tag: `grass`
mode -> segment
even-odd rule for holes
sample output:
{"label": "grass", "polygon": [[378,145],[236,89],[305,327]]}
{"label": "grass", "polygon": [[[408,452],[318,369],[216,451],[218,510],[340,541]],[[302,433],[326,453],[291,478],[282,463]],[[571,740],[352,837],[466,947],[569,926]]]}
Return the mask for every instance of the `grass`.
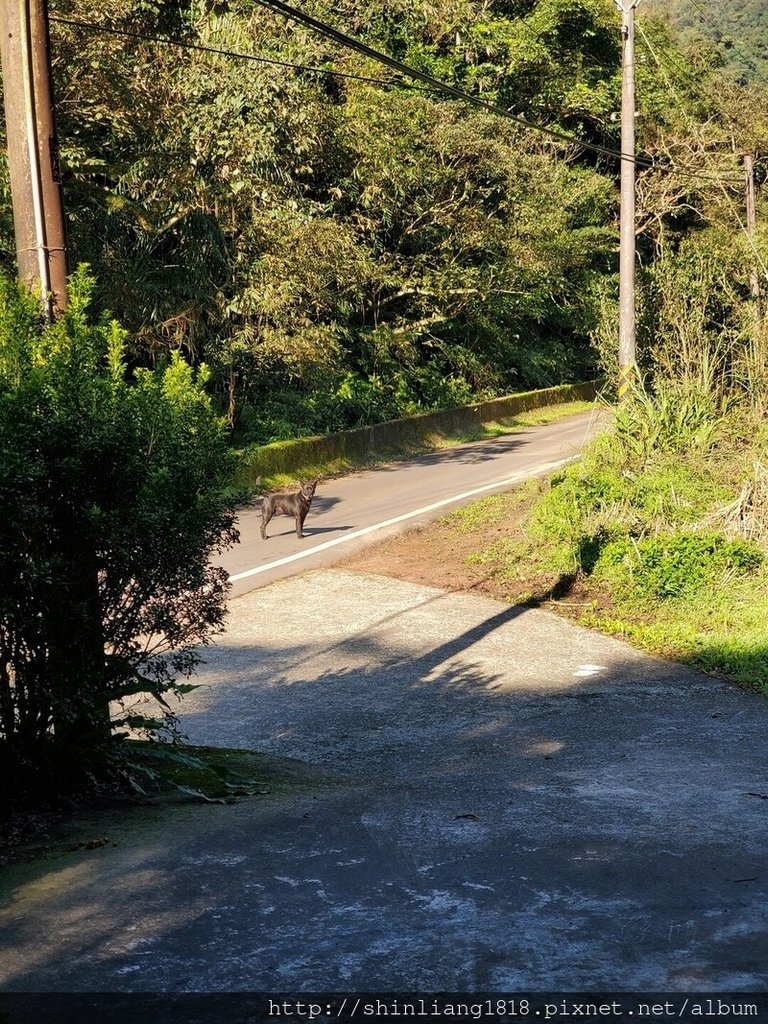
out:
{"label": "grass", "polygon": [[505,494],[485,497],[467,506],[458,509],[453,512],[444,520],[448,523],[454,525],[456,530],[460,534],[467,534],[475,531],[480,528],[503,521],[508,512],[509,503]]}
{"label": "grass", "polygon": [[555,473],[547,481],[531,481],[511,495],[493,496],[453,513],[442,521],[456,535],[486,532],[484,542],[465,558],[467,566],[482,567],[484,576],[512,600],[542,602],[586,626],[620,637],[646,650],[731,679],[744,686],[768,693],[768,515],[763,513],[767,473],[760,460],[767,448],[766,430],[737,418],[717,425],[708,444],[663,445],[655,438],[650,450],[630,451],[615,434],[596,439],[579,462]]}
{"label": "grass", "polygon": [[716,588],[679,601],[661,602],[654,606],[621,602],[610,612],[599,607],[581,616],[581,623],[625,639],[650,652],[685,663],[711,673],[724,675],[743,686],[768,693],[768,580],[763,572],[736,580],[726,581]]}

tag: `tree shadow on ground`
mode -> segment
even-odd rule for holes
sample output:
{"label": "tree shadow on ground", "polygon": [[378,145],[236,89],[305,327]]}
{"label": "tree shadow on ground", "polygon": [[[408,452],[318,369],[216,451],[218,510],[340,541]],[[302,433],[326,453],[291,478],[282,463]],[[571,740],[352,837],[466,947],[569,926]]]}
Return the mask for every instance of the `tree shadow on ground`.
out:
{"label": "tree shadow on ground", "polygon": [[129,828],[110,846],[23,867],[5,881],[3,987],[7,990],[87,989],[116,991],[328,989],[498,990],[510,985],[537,990],[723,987],[736,973],[746,986],[758,984],[768,947],[764,801],[748,798],[764,777],[768,704],[706,677],[650,658],[526,608],[479,602],[459,633],[441,643],[428,616],[450,620],[453,606],[444,594],[427,593],[417,604],[377,616],[373,624],[329,639],[284,628],[262,628],[255,639],[250,619],[211,653],[181,723],[194,741],[260,748],[339,771],[355,781],[308,798],[251,800],[231,807],[187,808]]}

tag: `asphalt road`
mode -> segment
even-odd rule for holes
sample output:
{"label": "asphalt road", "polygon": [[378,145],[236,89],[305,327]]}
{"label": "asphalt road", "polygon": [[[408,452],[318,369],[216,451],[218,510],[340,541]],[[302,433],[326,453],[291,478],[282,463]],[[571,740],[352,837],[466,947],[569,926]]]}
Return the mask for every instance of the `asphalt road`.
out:
{"label": "asphalt road", "polygon": [[475,442],[400,461],[388,463],[363,472],[321,482],[304,526],[305,539],[296,538],[294,520],[280,515],[269,524],[267,541],[260,540],[260,506],[243,511],[239,521],[241,542],[222,557],[221,562],[230,574],[235,597],[268,583],[307,569],[327,566],[364,545],[437,518],[454,507],[507,488],[525,478],[546,473],[555,466],[576,457],[586,438],[596,430],[596,414],[588,411],[548,425],[523,429],[491,440]]}

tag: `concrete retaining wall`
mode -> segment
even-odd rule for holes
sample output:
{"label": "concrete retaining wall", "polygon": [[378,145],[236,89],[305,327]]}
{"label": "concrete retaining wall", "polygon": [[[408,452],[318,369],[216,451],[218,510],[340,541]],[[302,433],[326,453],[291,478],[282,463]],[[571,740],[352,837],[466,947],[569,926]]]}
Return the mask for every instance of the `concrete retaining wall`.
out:
{"label": "concrete retaining wall", "polygon": [[246,449],[241,453],[236,478],[237,485],[243,487],[254,486],[259,475],[265,479],[284,476],[296,478],[331,474],[378,459],[404,454],[443,438],[466,435],[493,423],[503,425],[512,421],[521,413],[545,406],[580,400],[591,400],[595,397],[597,385],[592,382],[550,388],[511,395],[488,401],[399,419],[334,434],[277,442],[268,445]]}

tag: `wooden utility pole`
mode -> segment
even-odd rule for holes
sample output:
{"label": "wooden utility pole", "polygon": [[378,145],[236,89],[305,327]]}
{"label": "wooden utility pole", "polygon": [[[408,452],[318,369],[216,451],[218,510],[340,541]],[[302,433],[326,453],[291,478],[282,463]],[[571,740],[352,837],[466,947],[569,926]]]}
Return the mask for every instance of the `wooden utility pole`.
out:
{"label": "wooden utility pole", "polygon": [[45,313],[49,318],[66,307],[68,260],[51,75],[47,0],[0,0],[0,50],[15,234],[19,279],[41,295]]}
{"label": "wooden utility pole", "polygon": [[620,212],[619,365],[618,397],[621,401],[627,397],[636,375],[635,310],[635,78],[635,8],[640,0],[615,0],[622,14],[622,83]]}
{"label": "wooden utility pole", "polygon": [[[756,224],[754,166],[752,154],[746,154],[744,160],[746,195],[746,227],[748,236],[753,247]],[[757,267],[753,264],[750,273],[750,291],[755,303],[759,303],[760,295],[759,280]]]}

